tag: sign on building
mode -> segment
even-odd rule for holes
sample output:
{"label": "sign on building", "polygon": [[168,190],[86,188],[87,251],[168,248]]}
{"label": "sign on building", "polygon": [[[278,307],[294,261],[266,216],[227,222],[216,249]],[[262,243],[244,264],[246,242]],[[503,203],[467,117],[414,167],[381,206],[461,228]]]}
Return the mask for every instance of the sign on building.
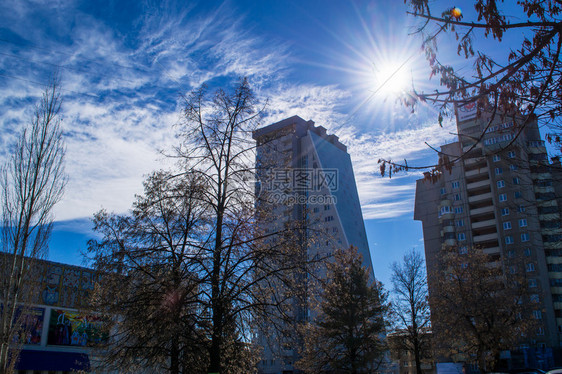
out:
{"label": "sign on building", "polygon": [[476,118],[477,114],[477,103],[475,100],[474,102],[468,103],[462,106],[458,106],[456,107],[457,115],[457,122],[461,122],[472,119]]}

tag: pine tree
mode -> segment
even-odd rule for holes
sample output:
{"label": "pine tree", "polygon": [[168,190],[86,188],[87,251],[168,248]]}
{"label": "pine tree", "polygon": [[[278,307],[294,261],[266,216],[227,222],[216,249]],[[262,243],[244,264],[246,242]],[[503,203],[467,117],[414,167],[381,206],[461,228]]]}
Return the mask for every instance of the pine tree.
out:
{"label": "pine tree", "polygon": [[369,278],[369,270],[362,266],[361,256],[353,246],[346,250],[335,251],[333,262],[327,264],[327,278],[322,281],[321,300],[317,317],[304,327],[305,347],[302,353],[303,357],[296,365],[308,372],[363,373],[370,373],[377,369],[383,359],[385,348],[384,336],[385,330],[385,316],[388,311],[387,296],[380,282]]}

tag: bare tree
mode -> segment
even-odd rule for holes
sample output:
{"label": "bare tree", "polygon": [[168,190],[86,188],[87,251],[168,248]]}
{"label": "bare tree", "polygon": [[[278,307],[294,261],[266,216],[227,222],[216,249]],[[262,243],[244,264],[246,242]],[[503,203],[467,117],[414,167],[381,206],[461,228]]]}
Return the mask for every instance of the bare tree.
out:
{"label": "bare tree", "polygon": [[194,174],[200,177],[204,186],[203,200],[210,215],[210,224],[200,245],[199,252],[201,268],[197,270],[202,297],[200,301],[209,342],[209,373],[241,370],[233,366],[246,351],[253,327],[262,320],[270,317],[271,308],[282,307],[286,297],[274,297],[278,290],[275,284],[291,284],[295,268],[301,269],[306,263],[306,258],[302,262],[302,249],[294,243],[300,228],[298,222],[290,227],[283,227],[274,232],[261,231],[255,221],[264,219],[268,205],[256,212],[254,179],[255,171],[255,144],[251,136],[261,116],[261,111],[256,108],[256,101],[247,82],[244,78],[231,94],[219,89],[214,95],[209,95],[203,87],[191,93],[185,100],[184,121],[180,128],[181,145],[175,150],[185,173]]}
{"label": "bare tree", "polygon": [[398,318],[398,326],[401,339],[397,339],[402,345],[399,350],[413,353],[415,361],[417,374],[422,374],[421,364],[423,359],[429,357],[431,353],[431,349],[430,334],[428,334],[430,327],[430,315],[428,295],[427,280],[425,269],[425,263],[421,254],[417,251],[413,249],[404,256],[402,263],[392,263],[392,280],[394,295],[392,306],[393,315]]}
{"label": "bare tree", "polygon": [[[492,257],[478,248],[471,248],[460,253],[457,247],[447,247],[443,251],[438,269],[430,276],[434,285],[430,298],[432,317],[432,325],[437,352],[455,361],[476,362],[481,370],[496,371],[501,351],[514,348],[536,332],[537,322],[532,314],[533,299],[528,289],[528,281],[521,272],[507,272],[499,262],[494,262]],[[540,307],[537,300],[535,306]]]}
{"label": "bare tree", "polygon": [[45,257],[48,249],[48,242],[52,227],[53,218],[52,211],[54,206],[62,197],[67,178],[64,172],[64,163],[65,149],[59,117],[61,99],[58,89],[58,83],[56,79],[45,91],[30,123],[22,132],[13,150],[12,156],[2,168],[0,174],[2,227],[0,267],[1,275],[0,288],[2,304],[0,311],[0,369],[7,373],[13,370],[19,352],[15,340],[22,327],[19,317],[24,313],[18,313],[18,308],[25,305],[29,292],[25,292],[25,284],[33,259]]}
{"label": "bare tree", "polygon": [[152,174],[144,183],[145,194],[138,196],[130,215],[117,215],[99,211],[94,218],[94,230],[102,235],[102,239],[89,241],[89,251],[102,278],[92,297],[92,307],[108,316],[112,333],[107,345],[100,347],[103,360],[100,368],[114,370],[123,373],[137,373],[143,370],[155,370],[172,374],[185,373],[206,373],[208,358],[206,354],[207,339],[196,315],[201,312],[198,303],[200,290],[198,286],[198,274],[194,272],[199,261],[197,248],[202,230],[206,224],[206,211],[201,201],[202,189],[200,181],[192,175],[171,178],[171,174],[159,171]]}
{"label": "bare tree", "polygon": [[[203,86],[185,97],[184,122],[179,125],[180,143],[171,156],[178,159],[178,167],[174,172],[154,174],[145,184],[145,194],[137,199],[132,214],[119,216],[100,213],[95,217],[96,229],[104,235],[102,241],[91,241],[90,249],[95,255],[97,267],[108,274],[100,285],[99,295],[115,293],[116,300],[100,297],[99,305],[116,318],[115,342],[122,346],[107,359],[122,370],[146,365],[173,373],[237,373],[255,370],[257,350],[252,338],[257,324],[273,316],[270,312],[288,306],[292,294],[276,296],[281,291],[275,285],[293,285],[294,268],[301,269],[307,263],[302,261],[302,248],[295,244],[299,228],[294,225],[282,227],[274,232],[267,232],[255,222],[272,215],[255,207],[255,144],[251,136],[261,113],[255,107],[255,100],[246,80],[242,80],[231,94],[220,90],[210,95]],[[159,332],[149,328],[152,324],[161,328]]]}

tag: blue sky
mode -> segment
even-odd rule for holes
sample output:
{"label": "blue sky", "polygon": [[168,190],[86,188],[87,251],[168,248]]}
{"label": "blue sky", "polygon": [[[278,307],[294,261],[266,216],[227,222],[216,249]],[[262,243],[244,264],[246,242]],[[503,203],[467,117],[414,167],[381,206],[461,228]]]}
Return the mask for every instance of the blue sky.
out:
{"label": "blue sky", "polygon": [[[383,81],[376,73],[389,68],[400,77],[420,88],[430,89],[426,64],[419,52],[419,38],[409,34],[415,21],[407,15],[403,1],[248,1],[79,1],[3,0],[0,5],[3,17],[0,23],[0,157],[6,159],[15,133],[30,116],[35,102],[54,71],[60,70],[64,100],[62,117],[67,146],[67,171],[71,178],[63,200],[55,209],[56,223],[50,248],[50,260],[81,265],[83,252],[90,237],[90,216],[101,208],[117,212],[127,212],[136,194],[141,192],[144,175],[167,164],[157,151],[174,145],[173,125],[179,121],[180,95],[204,83],[212,87],[228,85],[245,75],[261,100],[268,101],[264,125],[295,115],[312,120],[338,135],[347,146],[352,157],[376,275],[390,287],[389,266],[413,246],[423,250],[421,224],[413,220],[415,182],[421,172],[402,173],[390,179],[379,177],[377,162],[378,158],[407,159],[410,164],[429,164],[437,158],[424,142],[437,146],[455,140],[452,119],[447,119],[443,130],[436,123],[435,109],[423,107],[415,114],[395,103],[386,89],[379,89]],[[444,9],[464,2],[440,1]],[[459,62],[453,53],[446,53],[446,59]],[[390,80],[387,87],[399,85]]]}

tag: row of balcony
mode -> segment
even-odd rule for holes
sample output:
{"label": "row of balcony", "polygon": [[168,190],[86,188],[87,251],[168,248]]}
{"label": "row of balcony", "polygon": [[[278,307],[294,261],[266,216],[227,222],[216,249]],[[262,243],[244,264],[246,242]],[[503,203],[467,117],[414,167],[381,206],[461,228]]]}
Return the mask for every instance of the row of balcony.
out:
{"label": "row of balcony", "polygon": [[487,174],[489,171],[489,169],[486,165],[485,167],[473,169],[465,172],[465,176],[468,180],[470,177],[477,176],[483,174]]}
{"label": "row of balcony", "polygon": [[477,194],[479,195],[470,196],[468,199],[469,203],[478,203],[482,202],[486,200],[490,200],[491,203],[492,197],[492,193],[490,192],[485,192],[487,193]]}
{"label": "row of balcony", "polygon": [[489,171],[485,158],[481,157],[477,157],[465,160],[465,167],[468,166],[465,176],[467,183],[468,202],[471,207],[470,214],[472,222],[471,226],[474,244],[484,246],[487,254],[499,254],[500,250],[498,241],[499,237],[497,230],[497,225],[494,213],[495,211],[491,189]]}
{"label": "row of balcony", "polygon": [[473,237],[473,242],[476,244],[483,242],[486,242],[499,239],[498,238],[498,233],[497,232],[491,233],[482,235],[478,235]]}
{"label": "row of balcony", "polygon": [[472,190],[488,186],[490,185],[490,181],[489,179],[486,179],[482,180],[470,183],[467,184],[467,190]]}

